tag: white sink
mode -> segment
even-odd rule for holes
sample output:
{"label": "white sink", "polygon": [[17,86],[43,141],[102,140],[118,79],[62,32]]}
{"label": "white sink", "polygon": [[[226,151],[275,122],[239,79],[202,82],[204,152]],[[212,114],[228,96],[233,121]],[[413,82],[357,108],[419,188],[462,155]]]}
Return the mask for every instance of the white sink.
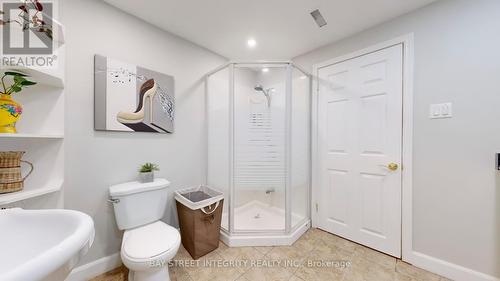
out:
{"label": "white sink", "polygon": [[57,281],[64,280],[83,255],[87,253],[93,242],[95,233],[93,221],[88,215],[77,211],[67,210],[26,210],[18,208],[0,210],[0,280],[5,281],[32,280]]}

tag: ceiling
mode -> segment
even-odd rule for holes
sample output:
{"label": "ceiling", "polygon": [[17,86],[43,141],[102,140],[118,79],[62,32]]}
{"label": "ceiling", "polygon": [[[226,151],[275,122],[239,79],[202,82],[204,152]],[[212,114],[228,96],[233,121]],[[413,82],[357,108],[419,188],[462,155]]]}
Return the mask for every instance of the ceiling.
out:
{"label": "ceiling", "polygon": [[[421,7],[436,0],[246,0],[149,0],[145,1],[129,0],[104,0],[108,3],[163,29],[204,47],[230,59],[288,59],[356,33]],[[309,13],[318,8],[329,24],[319,29]],[[251,50],[247,45],[248,38],[254,38],[257,42],[257,46]]]}

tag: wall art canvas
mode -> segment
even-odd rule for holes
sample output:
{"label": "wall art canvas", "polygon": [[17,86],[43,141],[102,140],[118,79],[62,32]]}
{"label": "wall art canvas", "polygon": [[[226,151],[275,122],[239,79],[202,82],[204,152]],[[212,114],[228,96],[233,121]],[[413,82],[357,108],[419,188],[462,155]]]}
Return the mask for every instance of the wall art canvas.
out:
{"label": "wall art canvas", "polygon": [[95,55],[95,93],[94,126],[96,130],[115,131],[144,132],[174,133],[174,114],[175,108],[174,77],[131,64],[122,62],[105,56]]}

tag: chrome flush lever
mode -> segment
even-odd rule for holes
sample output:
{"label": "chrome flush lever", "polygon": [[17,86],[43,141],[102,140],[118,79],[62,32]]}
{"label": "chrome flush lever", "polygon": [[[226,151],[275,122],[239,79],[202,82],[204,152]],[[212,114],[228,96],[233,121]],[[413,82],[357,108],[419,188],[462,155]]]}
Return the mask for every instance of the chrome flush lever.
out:
{"label": "chrome flush lever", "polygon": [[111,203],[115,204],[116,203],[120,203],[120,199],[116,199],[110,198],[107,200],[110,204]]}

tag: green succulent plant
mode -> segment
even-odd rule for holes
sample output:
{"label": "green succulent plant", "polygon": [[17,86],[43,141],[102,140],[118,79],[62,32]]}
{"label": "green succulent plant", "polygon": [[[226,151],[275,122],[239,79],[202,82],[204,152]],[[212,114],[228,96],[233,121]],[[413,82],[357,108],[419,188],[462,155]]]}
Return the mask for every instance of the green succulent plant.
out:
{"label": "green succulent plant", "polygon": [[[30,81],[25,77],[29,77],[28,76],[22,73],[9,71],[6,71],[0,79],[3,90],[1,91],[0,92],[2,94],[10,95],[13,93],[17,93],[23,90],[24,87],[32,86],[37,84],[36,82]],[[12,77],[12,79],[14,83],[12,84],[8,87],[6,85],[5,78],[7,77]]]}
{"label": "green succulent plant", "polygon": [[139,170],[140,173],[146,173],[150,172],[157,171],[159,170],[159,166],[157,164],[151,163],[146,163],[142,165],[141,166]]}

